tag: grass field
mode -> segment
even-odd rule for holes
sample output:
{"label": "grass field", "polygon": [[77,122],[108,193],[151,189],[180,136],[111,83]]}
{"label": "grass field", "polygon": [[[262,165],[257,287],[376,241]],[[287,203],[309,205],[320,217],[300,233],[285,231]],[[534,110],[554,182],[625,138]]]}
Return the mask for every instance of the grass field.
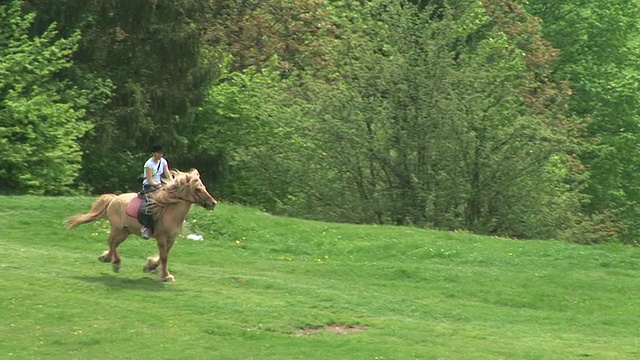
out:
{"label": "grass field", "polygon": [[155,241],[131,237],[120,247],[123,263],[120,273],[113,273],[109,264],[98,263],[97,258],[106,248],[106,222],[84,225],[70,233],[61,224],[65,216],[86,211],[95,198],[0,197],[0,359],[450,359],[640,359],[639,311],[640,307],[640,249],[618,245],[585,246],[549,241],[519,241],[409,228],[343,225],[281,218],[250,208],[221,204],[213,213],[193,207],[185,231],[204,235],[203,242],[181,238],[171,252],[170,267],[176,276],[175,283],[158,283],[155,275],[141,273],[147,257],[156,252]]}

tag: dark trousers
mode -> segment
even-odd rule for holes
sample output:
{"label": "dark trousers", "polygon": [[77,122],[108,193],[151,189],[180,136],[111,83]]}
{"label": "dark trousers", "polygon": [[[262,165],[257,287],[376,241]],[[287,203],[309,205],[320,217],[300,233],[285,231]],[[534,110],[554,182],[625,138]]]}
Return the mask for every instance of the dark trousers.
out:
{"label": "dark trousers", "polygon": [[147,212],[148,198],[148,194],[156,189],[152,186],[144,183],[142,191],[140,194],[142,201],[138,214],[139,221],[153,232],[153,227],[154,227],[152,215]]}

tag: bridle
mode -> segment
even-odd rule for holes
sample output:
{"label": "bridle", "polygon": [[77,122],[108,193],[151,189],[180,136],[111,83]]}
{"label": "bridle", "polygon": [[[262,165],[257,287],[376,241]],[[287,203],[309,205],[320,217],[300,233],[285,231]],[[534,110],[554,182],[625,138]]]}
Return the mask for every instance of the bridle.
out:
{"label": "bridle", "polygon": [[206,201],[205,199],[201,199],[200,196],[197,196],[197,191],[192,191],[192,196],[191,194],[192,199],[187,199],[181,196],[175,196],[176,199],[192,204],[201,205],[199,206],[204,206],[206,205]]}

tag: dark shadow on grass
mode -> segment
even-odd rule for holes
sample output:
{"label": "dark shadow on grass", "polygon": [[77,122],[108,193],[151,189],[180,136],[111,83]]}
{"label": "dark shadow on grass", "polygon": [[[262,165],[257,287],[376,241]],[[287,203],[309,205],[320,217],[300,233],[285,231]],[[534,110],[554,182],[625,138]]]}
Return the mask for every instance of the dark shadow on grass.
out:
{"label": "dark shadow on grass", "polygon": [[73,279],[96,284],[101,284],[110,289],[117,290],[133,290],[156,291],[162,291],[169,290],[173,292],[179,290],[171,288],[171,284],[162,282],[150,277],[144,277],[133,279],[120,277],[114,274],[105,274],[98,276],[76,276],[70,277]]}

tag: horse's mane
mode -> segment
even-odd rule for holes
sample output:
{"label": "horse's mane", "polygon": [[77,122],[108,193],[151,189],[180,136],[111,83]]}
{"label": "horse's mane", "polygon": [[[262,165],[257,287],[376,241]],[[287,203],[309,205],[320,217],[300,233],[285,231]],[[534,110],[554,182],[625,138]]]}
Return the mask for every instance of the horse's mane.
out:
{"label": "horse's mane", "polygon": [[189,192],[193,180],[199,177],[194,175],[194,170],[188,172],[183,172],[176,170],[172,170],[173,179],[168,181],[163,179],[163,185],[159,189],[148,194],[149,202],[147,206],[147,210],[156,221],[163,213],[167,205],[183,201],[179,198],[184,198],[184,194]]}

